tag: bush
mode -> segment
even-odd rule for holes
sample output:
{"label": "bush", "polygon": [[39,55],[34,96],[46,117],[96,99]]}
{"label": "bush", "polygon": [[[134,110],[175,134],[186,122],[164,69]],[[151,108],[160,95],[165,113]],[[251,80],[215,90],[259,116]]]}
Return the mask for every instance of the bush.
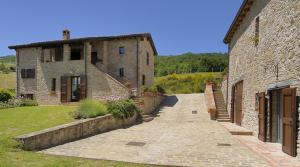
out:
{"label": "bush", "polygon": [[15,98],[11,99],[6,102],[0,102],[0,109],[11,108],[25,106],[37,106],[38,104],[35,100],[27,99],[13,99]]}
{"label": "bush", "polygon": [[38,106],[38,105],[37,101],[29,99],[23,99],[21,100],[22,102],[21,106]]}
{"label": "bush", "polygon": [[113,114],[114,117],[119,118],[125,119],[128,118],[132,117],[135,113],[140,111],[138,107],[135,104],[133,100],[120,100],[118,101],[114,101],[109,103],[108,105],[108,109],[111,114]]}
{"label": "bush", "polygon": [[159,93],[165,93],[165,91],[163,87],[159,85],[151,85],[153,86],[148,87],[150,86],[143,86],[141,89],[142,92],[146,92]]}
{"label": "bush", "polygon": [[105,103],[90,99],[82,100],[78,108],[74,113],[74,115],[73,115],[75,119],[86,118],[92,118],[94,117],[106,115],[108,113],[106,104]]}
{"label": "bush", "polygon": [[5,89],[1,90],[0,91],[0,102],[6,102],[13,98],[12,94],[7,90]]}

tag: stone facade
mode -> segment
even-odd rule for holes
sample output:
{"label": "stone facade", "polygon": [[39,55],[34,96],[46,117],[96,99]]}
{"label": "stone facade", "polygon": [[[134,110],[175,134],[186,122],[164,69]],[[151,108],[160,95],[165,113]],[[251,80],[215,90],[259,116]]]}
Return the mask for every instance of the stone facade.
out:
{"label": "stone facade", "polygon": [[[87,75],[87,98],[92,98],[102,100],[112,100],[128,98],[132,95],[132,90],[139,90],[142,85],[143,74],[145,77],[145,85],[149,86],[153,84],[154,80],[154,58],[156,51],[152,42],[147,37],[141,36],[131,36],[127,38],[121,36],[117,38],[85,40],[76,43],[76,46],[83,48],[81,53],[84,57],[79,60],[71,60],[71,50],[74,44],[70,41],[66,40],[61,44],[59,40],[55,46],[44,44],[40,46],[15,46],[9,47],[16,50],[17,54],[17,95],[32,94],[39,104],[54,105],[61,104],[61,76],[76,76]],[[21,69],[35,69],[35,78],[21,78]],[[61,47],[62,57],[58,62],[54,60],[55,47]],[[92,65],[92,53],[97,51],[97,62]],[[55,91],[51,91],[52,81],[54,78],[56,82],[56,87]],[[124,47],[126,54],[119,55],[119,47]],[[120,77],[120,68],[124,68],[124,77]],[[147,52],[149,56],[149,65],[146,65]],[[71,94],[66,95],[71,97]]]}
{"label": "stone facade", "polygon": [[[256,103],[255,94],[259,92],[268,92],[270,88],[279,87],[283,85],[297,88],[297,96],[300,96],[300,72],[299,74],[300,60],[300,1],[296,0],[254,0],[254,3],[234,34],[229,44],[229,66],[228,89],[228,99],[227,108],[229,112],[231,109],[231,99],[232,86],[239,81],[243,81],[242,126],[254,131],[257,136],[258,131],[258,112],[256,109]],[[256,20],[259,16],[259,38],[256,39],[255,34]],[[257,46],[254,42],[258,42]]]}

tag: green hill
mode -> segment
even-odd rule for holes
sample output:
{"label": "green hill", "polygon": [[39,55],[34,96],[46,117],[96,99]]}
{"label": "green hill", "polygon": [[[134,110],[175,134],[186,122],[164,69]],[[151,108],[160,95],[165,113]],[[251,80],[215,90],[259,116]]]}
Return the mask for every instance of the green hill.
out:
{"label": "green hill", "polygon": [[155,76],[164,76],[175,73],[176,74],[188,73],[207,72],[220,72],[224,71],[227,67],[228,62],[228,58],[227,54],[223,53],[204,53],[198,54],[190,53],[186,53],[181,55],[165,56],[157,56],[155,59]]}
{"label": "green hill", "polygon": [[183,74],[173,74],[161,77],[156,77],[155,80],[155,84],[160,86],[165,89],[165,90],[167,94],[178,94],[199,93],[203,93],[205,88],[205,85],[206,81],[219,80],[221,80],[222,76],[222,73],[218,72],[201,72],[203,73]]}
{"label": "green hill", "polygon": [[9,74],[11,72],[15,72],[15,56],[11,55],[3,57],[0,57],[0,74]]}

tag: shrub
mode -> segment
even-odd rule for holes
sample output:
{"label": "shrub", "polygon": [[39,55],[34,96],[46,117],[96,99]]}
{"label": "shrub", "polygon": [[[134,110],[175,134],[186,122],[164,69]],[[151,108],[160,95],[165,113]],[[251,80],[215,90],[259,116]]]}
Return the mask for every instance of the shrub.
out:
{"label": "shrub", "polygon": [[14,107],[6,103],[2,102],[0,102],[0,109],[10,108]]}
{"label": "shrub", "polygon": [[166,93],[165,89],[161,86],[160,85],[156,85],[156,88],[159,93],[164,93],[162,94]]}
{"label": "shrub", "polygon": [[135,113],[140,111],[138,107],[135,104],[133,100],[120,100],[118,101],[114,101],[109,103],[108,105],[108,109],[111,114],[113,114],[113,116],[117,118],[121,118],[123,119],[132,117]]}
{"label": "shrub", "polygon": [[107,107],[105,103],[90,99],[82,100],[78,108],[74,113],[74,115],[73,115],[75,119],[86,118],[92,118],[94,117],[106,115],[108,113],[107,111]]}
{"label": "shrub", "polygon": [[22,102],[21,106],[38,106],[38,105],[37,101],[29,99],[23,99],[21,100]]}
{"label": "shrub", "polygon": [[142,92],[146,92],[159,93],[165,93],[165,91],[163,87],[159,85],[151,85],[153,86],[148,87],[150,86],[143,86],[141,89]]}
{"label": "shrub", "polygon": [[2,90],[0,90],[0,102],[6,102],[14,97],[12,95],[8,90],[4,89]]}

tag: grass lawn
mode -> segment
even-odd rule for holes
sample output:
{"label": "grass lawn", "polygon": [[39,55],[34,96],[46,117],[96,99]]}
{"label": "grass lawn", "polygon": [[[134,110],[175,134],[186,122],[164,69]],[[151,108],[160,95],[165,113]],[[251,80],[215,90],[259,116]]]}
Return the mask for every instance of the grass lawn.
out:
{"label": "grass lawn", "polygon": [[16,85],[16,73],[11,73],[7,74],[0,74],[0,88],[15,89]]}
{"label": "grass lawn", "polygon": [[112,161],[98,160],[91,160],[87,159],[56,156],[47,155],[28,151],[24,151],[18,148],[18,144],[13,138],[19,135],[25,134],[31,132],[40,130],[73,121],[72,117],[71,112],[75,110],[76,106],[40,106],[38,107],[22,107],[7,109],[0,110],[0,167],[22,166],[23,167],[47,166],[51,167],[53,166],[57,167],[74,166],[81,166],[85,167],[92,166],[102,167],[107,166],[114,166],[141,167],[146,165],[128,163]]}

